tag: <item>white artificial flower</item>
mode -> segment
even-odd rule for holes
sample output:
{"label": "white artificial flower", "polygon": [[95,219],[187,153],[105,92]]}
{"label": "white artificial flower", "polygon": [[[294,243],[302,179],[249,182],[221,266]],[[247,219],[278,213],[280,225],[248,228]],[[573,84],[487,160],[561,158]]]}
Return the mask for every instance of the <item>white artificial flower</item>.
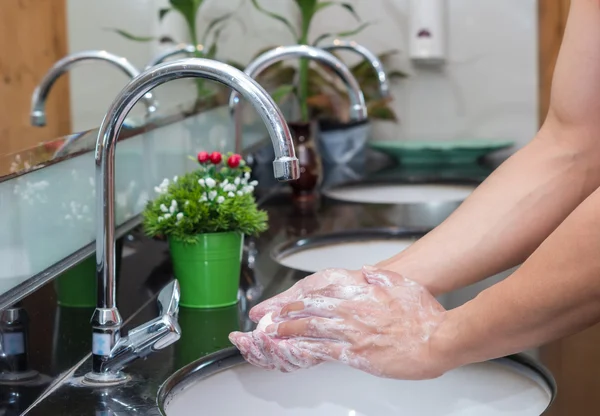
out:
{"label": "white artificial flower", "polygon": [[245,193],[248,194],[248,193],[252,193],[254,191],[254,187],[249,185],[247,186],[243,186],[245,187],[241,190]]}
{"label": "white artificial flower", "polygon": [[214,188],[216,185],[216,181],[212,178],[207,178],[205,181],[208,188]]}
{"label": "white artificial flower", "polygon": [[228,195],[230,197],[235,197],[235,193],[231,192],[229,192]]}
{"label": "white artificial flower", "polygon": [[250,184],[251,186],[256,187],[258,185],[258,181],[254,180],[255,181],[251,181]]}
{"label": "white artificial flower", "polygon": [[224,188],[229,185],[229,183],[228,179],[226,179],[221,183],[221,187]]}
{"label": "white artificial flower", "polygon": [[208,199],[212,201],[213,200],[217,197],[217,191],[213,191],[215,190],[208,192]]}
{"label": "white artificial flower", "polygon": [[244,179],[246,179],[246,180],[250,179],[250,174],[249,172],[245,172],[244,175]]}
{"label": "white artificial flower", "polygon": [[236,177],[234,181],[234,183],[236,186],[240,184],[241,180],[239,177]]}
{"label": "white artificial flower", "polygon": [[169,212],[169,211],[165,205],[163,204],[160,205],[160,210],[165,213]]}
{"label": "white artificial flower", "polygon": [[216,201],[218,204],[219,202],[219,204],[224,202],[225,200],[226,199],[222,196],[219,196]]}
{"label": "white artificial flower", "polygon": [[164,216],[164,219],[168,219],[172,216],[171,215],[170,213],[166,213]]}
{"label": "white artificial flower", "polygon": [[158,217],[158,222],[161,222],[165,219],[161,216]]}
{"label": "white artificial flower", "polygon": [[175,176],[173,180],[175,184],[176,182],[177,184],[178,178],[178,176]]}
{"label": "white artificial flower", "polygon": [[242,191],[238,191],[236,192],[238,196],[243,196],[244,193]]}
{"label": "white artificial flower", "polygon": [[184,214],[180,212],[180,214],[179,212],[176,216],[178,222],[182,220],[184,215]]}
{"label": "white artificial flower", "polygon": [[206,195],[207,194],[203,194],[199,200],[199,202],[206,202],[208,199]]}
{"label": "white artificial flower", "polygon": [[190,201],[188,200],[186,200],[184,204],[184,206],[188,207],[187,206],[189,205]]}
{"label": "white artificial flower", "polygon": [[236,186],[232,184],[228,184],[224,189],[225,192],[229,192],[237,190],[237,188]]}
{"label": "white artificial flower", "polygon": [[198,182],[202,187],[206,186],[205,180],[203,179],[199,179]]}

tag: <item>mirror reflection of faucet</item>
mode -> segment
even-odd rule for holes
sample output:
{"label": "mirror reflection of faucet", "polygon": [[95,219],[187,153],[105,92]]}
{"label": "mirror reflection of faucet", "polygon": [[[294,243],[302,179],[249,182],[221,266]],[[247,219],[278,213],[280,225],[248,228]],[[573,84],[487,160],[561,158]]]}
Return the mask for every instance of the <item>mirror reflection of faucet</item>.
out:
{"label": "mirror reflection of faucet", "polygon": [[[141,72],[130,61],[123,57],[118,56],[102,50],[92,50],[74,53],[67,56],[56,62],[49,70],[33,92],[31,106],[31,125],[41,127],[46,126],[46,102],[49,94],[52,87],[59,77],[80,63],[93,60],[107,62],[118,68],[131,78],[136,77]],[[143,98],[147,110],[147,114],[150,115],[156,112],[158,105],[151,93],[147,93]]]}
{"label": "mirror reflection of faucet", "polygon": [[31,404],[52,381],[50,377],[42,374],[31,368],[29,361],[29,316],[21,303],[0,311],[0,415],[13,416],[21,415],[24,410]]}

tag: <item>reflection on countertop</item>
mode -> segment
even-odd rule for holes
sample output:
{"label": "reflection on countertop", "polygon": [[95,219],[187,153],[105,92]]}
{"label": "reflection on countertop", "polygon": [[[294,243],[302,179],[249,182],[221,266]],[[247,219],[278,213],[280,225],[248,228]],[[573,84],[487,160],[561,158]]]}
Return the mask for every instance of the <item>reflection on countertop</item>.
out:
{"label": "reflection on countertop", "polygon": [[[284,186],[274,187],[266,180],[257,191],[259,200],[269,215],[269,229],[258,238],[246,241],[241,282],[241,301],[234,307],[212,310],[180,309],[179,320],[183,335],[177,343],[133,364],[129,370],[132,380],[116,387],[94,388],[82,384],[82,377],[91,367],[91,343],[89,327],[93,308],[71,308],[57,305],[54,283],[49,283],[23,300],[19,307],[29,314],[27,359],[28,367],[44,379],[34,385],[6,382],[0,385],[0,415],[18,415],[29,407],[28,415],[142,414],[159,415],[156,396],[160,386],[173,372],[203,356],[230,346],[227,336],[233,330],[250,330],[254,325],[247,317],[248,310],[258,302],[290,287],[308,273],[286,268],[273,260],[271,254],[275,247],[295,238],[361,228],[411,226],[398,217],[398,207],[343,203],[321,198],[313,210],[299,212],[290,202],[288,188]],[[138,228],[125,239],[121,269],[118,281],[118,304],[126,324],[126,331],[157,316],[155,296],[173,277],[166,242],[148,239]],[[433,179],[437,175],[450,182],[478,182],[485,178],[492,168],[478,167],[464,172],[445,170],[446,177],[430,171],[416,172],[392,167],[388,164],[371,162],[358,169],[359,177],[374,181],[421,181]],[[342,176],[351,182],[356,180],[354,175]],[[336,179],[336,185],[345,181]]]}

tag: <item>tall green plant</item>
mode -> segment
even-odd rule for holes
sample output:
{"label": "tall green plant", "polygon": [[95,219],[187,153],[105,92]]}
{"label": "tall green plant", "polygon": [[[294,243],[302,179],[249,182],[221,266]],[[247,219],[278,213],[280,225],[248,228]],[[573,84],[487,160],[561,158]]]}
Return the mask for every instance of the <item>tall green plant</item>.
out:
{"label": "tall green plant", "polygon": [[[300,12],[301,20],[299,27],[295,26],[289,19],[279,14],[269,11],[260,4],[258,0],[251,0],[255,8],[262,13],[280,22],[285,25],[292,35],[297,43],[303,45],[315,45],[326,38],[333,37],[345,37],[352,36],[360,32],[370,24],[368,23],[363,23],[353,7],[350,3],[338,1],[306,0],[294,0]],[[355,18],[360,25],[352,30],[335,33],[327,33],[319,35],[311,43],[310,38],[310,31],[313,20],[318,13],[326,9],[335,6],[343,8]],[[306,59],[301,59],[299,64],[298,73],[298,84],[296,89],[296,93],[299,103],[301,120],[307,122],[310,116],[308,99],[309,97],[309,61]]]}
{"label": "tall green plant", "polygon": [[[215,59],[218,51],[218,43],[221,33],[225,26],[225,22],[233,16],[233,12],[227,13],[210,21],[203,31],[199,31],[196,24],[201,10],[205,0],[169,0],[170,7],[164,8],[159,10],[158,15],[159,22],[163,20],[165,16],[172,12],[178,13],[184,18],[191,43],[197,46],[195,57],[202,58]],[[133,41],[146,42],[157,40],[166,40],[150,36],[138,36],[121,29],[112,29],[117,33],[126,38]],[[196,79],[198,105],[201,100],[207,98],[212,95],[212,90],[206,87],[206,82],[204,79]],[[172,41],[170,38],[165,41]]]}

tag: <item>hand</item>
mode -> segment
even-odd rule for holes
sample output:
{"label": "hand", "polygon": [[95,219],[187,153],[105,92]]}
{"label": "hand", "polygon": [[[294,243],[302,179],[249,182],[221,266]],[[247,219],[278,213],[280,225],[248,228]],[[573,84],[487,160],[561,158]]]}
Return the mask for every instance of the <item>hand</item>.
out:
{"label": "hand", "polygon": [[333,284],[344,285],[363,285],[367,284],[363,274],[360,270],[354,271],[339,269],[328,269],[320,271],[301,280],[289,289],[253,307],[249,312],[249,316],[251,320],[257,323],[266,315],[280,310],[284,306],[292,302],[302,299],[306,293],[321,289]]}
{"label": "hand", "polygon": [[251,334],[232,334],[231,338],[249,362],[264,368],[291,371],[316,365],[324,361],[338,361],[377,376],[402,379],[424,379],[439,377],[445,371],[437,358],[431,354],[430,339],[444,318],[444,309],[431,294],[414,282],[393,273],[372,268],[363,268],[361,279],[354,273],[352,283],[344,285],[344,280],[295,294],[296,299],[283,306],[277,311],[275,305],[270,311],[274,324],[258,329]]}
{"label": "hand", "polygon": [[267,369],[287,372],[316,365],[323,361],[311,355],[309,351],[301,351],[291,343],[286,340],[269,337],[264,332],[265,328],[271,321],[272,315],[288,304],[302,299],[306,293],[322,289],[331,285],[349,286],[366,285],[366,281],[363,274],[359,271],[352,271],[341,269],[327,269],[309,276],[295,284],[292,288],[259,304],[250,310],[249,315],[254,322],[262,322],[255,331],[248,333],[234,332],[230,334],[230,340],[242,353],[247,361],[254,365]]}

